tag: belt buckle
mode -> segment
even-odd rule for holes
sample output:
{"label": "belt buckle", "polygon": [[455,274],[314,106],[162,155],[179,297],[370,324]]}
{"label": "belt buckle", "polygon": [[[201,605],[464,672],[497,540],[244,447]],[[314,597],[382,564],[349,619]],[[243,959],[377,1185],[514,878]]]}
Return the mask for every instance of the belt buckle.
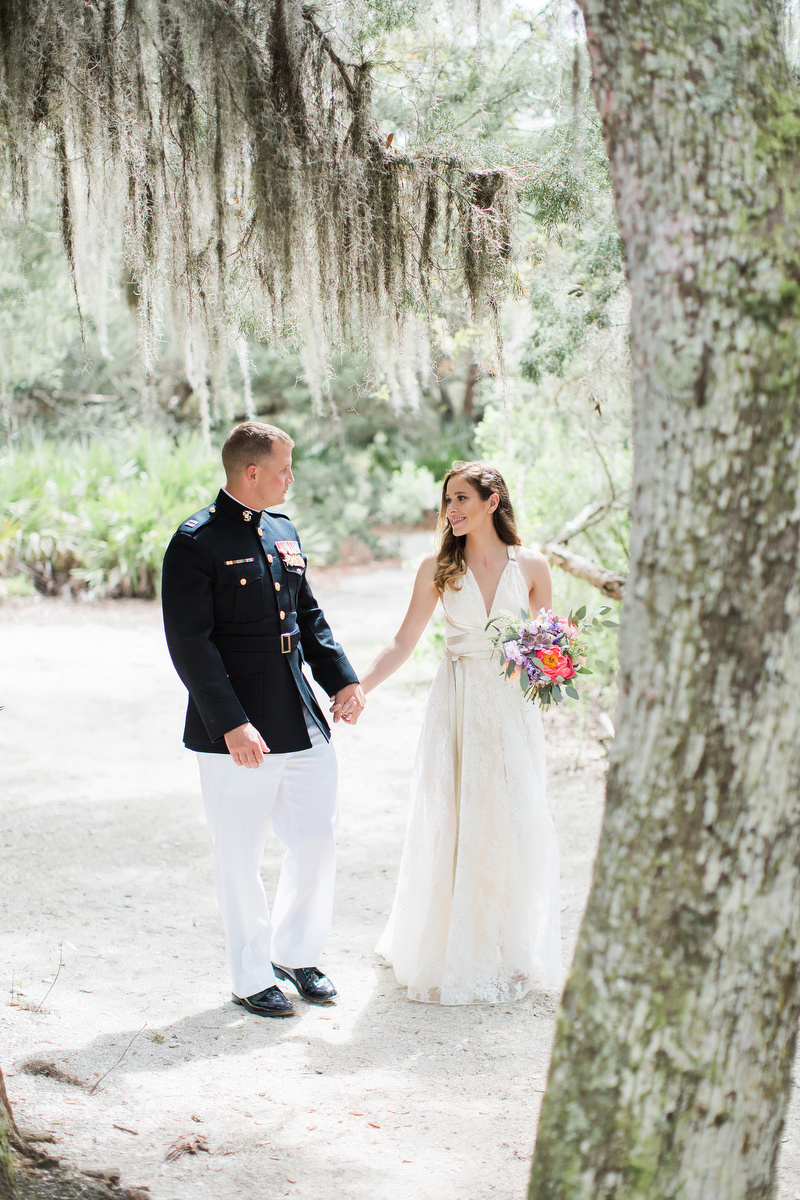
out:
{"label": "belt buckle", "polygon": [[292,649],[291,642],[291,634],[286,632],[280,634],[281,646],[281,653],[286,654],[290,653]]}

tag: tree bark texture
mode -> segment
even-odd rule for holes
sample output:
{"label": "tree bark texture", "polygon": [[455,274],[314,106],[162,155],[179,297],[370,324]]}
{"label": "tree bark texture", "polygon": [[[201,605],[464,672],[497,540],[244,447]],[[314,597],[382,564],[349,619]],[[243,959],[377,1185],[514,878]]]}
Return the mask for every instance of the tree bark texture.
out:
{"label": "tree bark texture", "polygon": [[12,1151],[22,1152],[23,1148],[22,1138],[16,1126],[6,1090],[2,1072],[0,1069],[0,1200],[15,1200],[16,1193],[15,1178],[15,1170]]}
{"label": "tree bark texture", "polygon": [[561,1009],[529,1190],[531,1199],[753,1200],[771,1196],[800,1012],[800,365],[800,101],[782,52],[778,0],[582,0],[592,61],[594,96],[603,122],[632,297],[635,454],[631,559],[620,632],[621,685],[604,825],[591,895]]}

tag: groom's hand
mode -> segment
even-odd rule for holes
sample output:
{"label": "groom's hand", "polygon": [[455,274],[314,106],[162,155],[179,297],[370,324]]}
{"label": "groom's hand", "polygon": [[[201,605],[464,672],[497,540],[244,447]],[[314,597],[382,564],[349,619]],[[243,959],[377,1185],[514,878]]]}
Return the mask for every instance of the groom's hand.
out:
{"label": "groom's hand", "polygon": [[333,715],[334,724],[342,719],[351,724],[355,724],[364,708],[366,703],[365,695],[359,683],[354,683],[338,691],[332,698],[333,702],[330,711]]}
{"label": "groom's hand", "polygon": [[263,738],[256,728],[248,722],[226,733],[224,738],[234,762],[238,765],[250,768],[257,768],[264,760],[264,755],[270,752]]}

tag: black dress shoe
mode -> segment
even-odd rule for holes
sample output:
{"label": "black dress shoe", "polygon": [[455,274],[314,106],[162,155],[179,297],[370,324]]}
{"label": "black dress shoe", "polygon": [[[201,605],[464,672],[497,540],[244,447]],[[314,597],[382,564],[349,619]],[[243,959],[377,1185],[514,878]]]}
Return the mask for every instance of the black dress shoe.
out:
{"label": "black dress shoe", "polygon": [[319,1004],[327,1004],[332,1003],[338,994],[332,982],[315,967],[303,968],[285,968],[273,963],[273,968],[278,978],[293,983],[300,995],[309,1002]]}
{"label": "black dress shoe", "polygon": [[245,998],[240,998],[233,994],[232,999],[234,1003],[257,1015],[267,1017],[288,1017],[294,1015],[294,1009],[292,1003],[288,1000],[277,986],[274,985],[264,990]]}

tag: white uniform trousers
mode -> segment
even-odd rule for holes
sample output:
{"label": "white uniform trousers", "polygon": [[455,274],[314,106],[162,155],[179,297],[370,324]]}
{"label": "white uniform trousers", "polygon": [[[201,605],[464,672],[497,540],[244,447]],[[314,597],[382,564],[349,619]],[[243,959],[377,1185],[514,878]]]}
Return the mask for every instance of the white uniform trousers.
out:
{"label": "white uniform trousers", "polygon": [[[338,816],[336,752],[310,717],[306,717],[312,744],[310,749],[283,754],[269,753],[259,768],[236,766],[229,754],[197,753],[204,807],[214,846],[214,874],[218,903],[222,918],[233,994],[245,998],[276,984],[272,963],[287,967],[314,967],[330,932],[335,878],[335,828]],[[277,838],[287,847],[280,874],[271,920],[260,869],[270,818]]]}

